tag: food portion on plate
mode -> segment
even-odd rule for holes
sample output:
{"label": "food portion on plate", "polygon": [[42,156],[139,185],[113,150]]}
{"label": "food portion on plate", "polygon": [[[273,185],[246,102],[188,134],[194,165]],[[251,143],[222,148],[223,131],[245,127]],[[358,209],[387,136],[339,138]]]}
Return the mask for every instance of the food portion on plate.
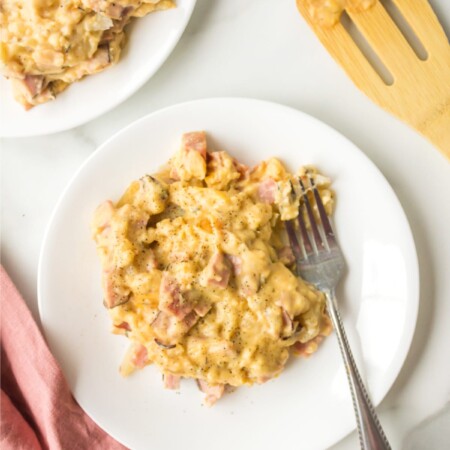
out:
{"label": "food portion on plate", "polygon": [[176,2],[169,0],[2,0],[0,8],[0,60],[3,75],[10,79],[15,99],[27,109],[54,99],[57,94],[85,76],[99,72],[118,61],[125,41],[124,27],[135,17],[142,17],[151,12],[174,7]]}
{"label": "food portion on plate", "polygon": [[298,179],[307,173],[315,182],[328,213],[332,213],[334,199],[329,180],[311,167],[302,167],[296,175],[290,174],[278,159],[271,158],[250,169],[224,151],[208,151],[205,132],[191,132],[183,135],[180,149],[159,172],[132,182],[118,202],[106,201],[96,209],[92,223],[92,232],[101,262],[104,303],[111,317],[114,333],[126,335],[132,342],[119,370],[125,376],[154,362],[162,372],[166,388],[177,389],[181,378],[194,378],[205,395],[205,405],[211,405],[231,387],[267,382],[281,373],[291,353],[307,356],[315,352],[320,342],[331,330],[323,294],[295,275],[295,259],[290,249],[282,221],[297,217],[302,195]]}

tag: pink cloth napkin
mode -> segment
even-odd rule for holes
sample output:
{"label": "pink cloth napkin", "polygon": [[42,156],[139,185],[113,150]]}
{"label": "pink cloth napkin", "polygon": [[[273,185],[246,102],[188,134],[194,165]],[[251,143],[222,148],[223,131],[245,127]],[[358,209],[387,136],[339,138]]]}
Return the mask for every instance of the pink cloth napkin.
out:
{"label": "pink cloth napkin", "polygon": [[0,449],[5,450],[25,450],[46,449],[57,450],[94,449],[121,450],[126,449],[96,425],[84,412],[74,400],[62,373],[22,298],[11,281],[4,269],[0,265],[1,325],[1,420]]}

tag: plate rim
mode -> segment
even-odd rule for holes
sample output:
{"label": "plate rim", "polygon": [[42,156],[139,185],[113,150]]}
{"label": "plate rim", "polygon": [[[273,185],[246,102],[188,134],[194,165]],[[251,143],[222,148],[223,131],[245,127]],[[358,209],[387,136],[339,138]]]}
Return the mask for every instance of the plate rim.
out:
{"label": "plate rim", "polygon": [[[271,109],[283,110],[287,113],[300,116],[327,128],[329,132],[344,140],[348,146],[365,159],[365,161],[384,183],[386,188],[390,191],[393,200],[396,204],[397,210],[403,221],[412,258],[409,262],[413,284],[408,285],[411,291],[408,297],[410,303],[408,308],[410,316],[410,323],[405,322],[405,329],[402,341],[406,347],[401,358],[395,358],[390,372],[390,376],[385,383],[385,387],[381,391],[380,398],[373,402],[375,408],[384,400],[394,384],[409,354],[416,328],[420,302],[420,266],[414,236],[406,213],[392,186],[378,167],[366,154],[347,137],[325,122],[299,109],[276,102],[249,97],[231,97],[206,97],[173,104],[144,115],[117,131],[96,148],[76,171],[61,193],[49,218],[43,238],[38,263],[37,285],[38,309],[44,335],[46,335],[43,318],[42,270],[49,235],[55,218],[62,202],[81,172],[96,158],[101,154],[106,151],[110,143],[120,136],[141,123],[155,116],[166,113],[172,109],[188,107],[203,103],[227,102],[231,103],[242,102]],[[356,420],[350,428],[342,431],[341,436],[331,445],[335,445],[356,429]],[[115,434],[108,431],[108,433],[119,442],[123,442]],[[93,416],[89,415],[93,421],[102,428],[101,421],[94,420]]]}
{"label": "plate rim", "polygon": [[[174,35],[172,40],[168,42],[166,51],[159,59],[153,68],[146,73],[136,84],[130,86],[129,90],[123,91],[123,95],[118,95],[107,107],[96,112],[91,115],[81,113],[78,119],[66,124],[47,129],[28,132],[26,127],[22,128],[20,133],[16,131],[9,132],[7,128],[0,127],[0,138],[10,139],[35,137],[52,135],[57,133],[71,130],[89,123],[95,120],[114,109],[131,97],[149,81],[161,68],[173,52],[179,42],[189,23],[194,9],[198,0],[186,0],[186,13],[185,20],[180,28],[179,27]],[[120,64],[121,60],[116,64]]]}

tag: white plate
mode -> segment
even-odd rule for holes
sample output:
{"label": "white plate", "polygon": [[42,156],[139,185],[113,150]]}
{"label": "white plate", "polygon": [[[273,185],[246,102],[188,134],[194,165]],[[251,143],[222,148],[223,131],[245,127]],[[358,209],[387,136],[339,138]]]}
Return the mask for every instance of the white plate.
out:
{"label": "white plate", "polygon": [[50,347],[59,361],[77,400],[90,416],[111,435],[134,450],[150,448],[155,449],[194,448],[200,450],[299,448],[322,449],[333,444],[355,427],[349,392],[335,337],[327,338],[317,354],[308,360],[294,359],[279,378],[260,386],[239,389],[222,400],[212,409],[202,408],[200,395],[193,380],[184,380],[180,394],[162,389],[161,375],[151,366],[126,380],[119,376],[118,367],[127,346],[127,338],[111,335],[109,320],[102,304],[99,265],[89,231],[89,222],[95,207],[105,199],[117,199],[132,180],[157,169],[178,149],[181,133],[191,130],[206,129],[215,148],[225,149],[248,165],[277,154],[293,169],[303,164],[314,164],[332,178],[337,197],[335,221],[339,238],[348,262],[349,270],[340,290],[340,301],[347,330],[358,360],[363,363],[372,398],[377,405],[392,385],[405,359],[413,335],[418,307],[418,266],[414,243],[406,217],[393,191],[377,168],[351,143],[335,131],[317,120],[290,108],[256,100],[230,98],[201,100],[168,108],[141,119],[114,136],[97,150],[84,164],[65,191],[50,222],[40,258],[38,289],[41,318]]}
{"label": "white plate", "polygon": [[127,42],[118,64],[98,74],[87,77],[69,87],[54,100],[26,111],[13,98],[8,80],[0,75],[0,137],[21,137],[50,134],[79,126],[97,117],[115,107],[133,94],[157,71],[170,54],[181,36],[188,22],[197,0],[176,0],[177,7],[169,10],[155,12],[141,19],[133,20]]}

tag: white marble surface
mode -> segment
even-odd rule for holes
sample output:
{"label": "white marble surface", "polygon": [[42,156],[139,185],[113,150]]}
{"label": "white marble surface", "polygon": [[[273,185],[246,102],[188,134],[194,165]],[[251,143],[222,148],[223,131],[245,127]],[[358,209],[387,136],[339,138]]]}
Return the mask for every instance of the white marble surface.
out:
{"label": "white marble surface", "polygon": [[[303,110],[334,127],[353,141],[376,163],[394,188],[410,221],[419,256],[421,293],[418,323],[411,349],[400,375],[378,410],[393,448],[440,449],[449,443],[450,426],[448,413],[437,423],[440,439],[435,439],[429,423],[425,423],[426,441],[410,434],[418,424],[441,409],[450,399],[450,361],[448,357],[450,305],[450,249],[448,197],[450,193],[450,164],[438,151],[413,131],[374,105],[356,89],[323,48],[296,12],[294,0],[198,0],[191,22],[175,50],[157,74],[129,100],[97,120],[73,130],[45,137],[3,140],[1,144],[1,201],[2,262],[38,320],[36,285],[38,257],[45,228],[61,191],[86,157],[101,143],[118,130],[143,115],[172,104],[192,99],[216,96],[248,96],[279,102]],[[450,10],[447,0],[431,0],[448,35],[450,31]],[[334,450],[357,449],[357,435],[353,433],[335,446]]]}

